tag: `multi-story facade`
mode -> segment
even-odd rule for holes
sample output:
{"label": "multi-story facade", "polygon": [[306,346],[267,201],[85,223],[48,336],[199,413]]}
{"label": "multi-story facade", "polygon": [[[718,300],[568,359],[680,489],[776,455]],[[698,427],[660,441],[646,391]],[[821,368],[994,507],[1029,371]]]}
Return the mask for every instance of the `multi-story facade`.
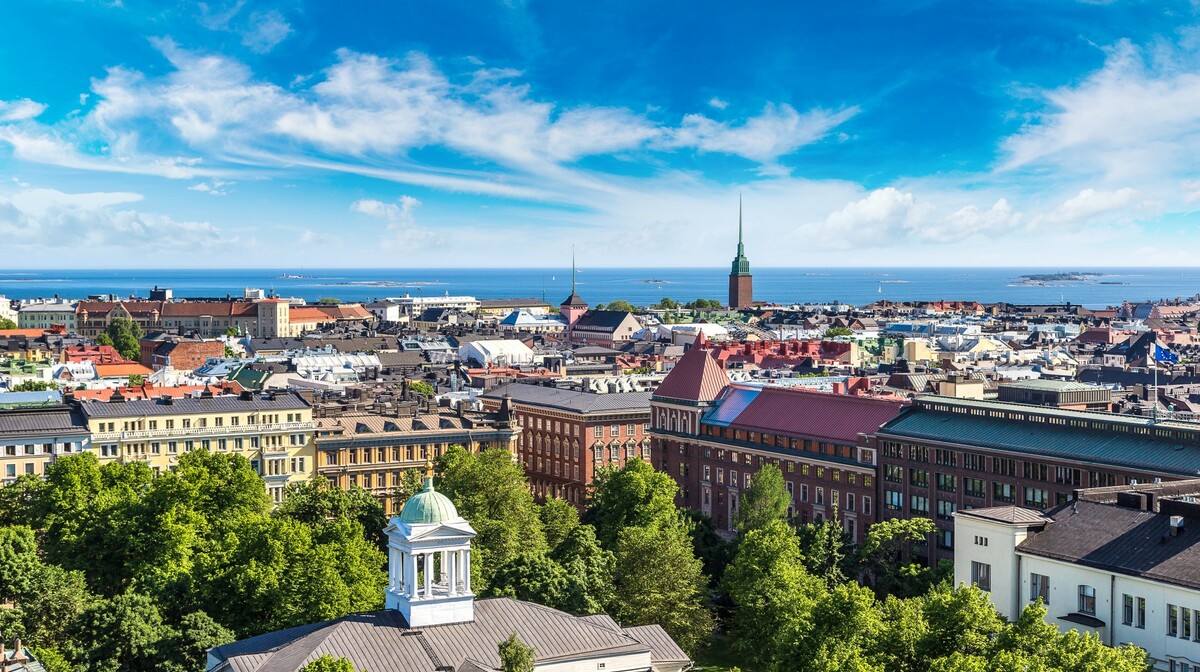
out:
{"label": "multi-story facade", "polygon": [[84,301],[77,304],[74,323],[82,336],[94,337],[105,332],[115,318],[131,319],[145,331],[191,331],[206,337],[222,336],[229,328],[256,338],[291,338],[325,324],[341,322],[359,322],[371,319],[372,315],[358,304],[322,306],[293,306],[285,299],[268,298],[255,301],[243,300],[217,301],[150,301],[140,300],[109,302],[103,301]]}
{"label": "multi-story facade", "polygon": [[7,484],[24,475],[43,475],[47,465],[61,456],[77,454],[88,449],[90,440],[88,428],[81,415],[68,406],[55,405],[0,410],[0,483]]}
{"label": "multi-story facade", "polygon": [[650,459],[649,421],[650,409],[650,394],[645,392],[610,393],[600,394],[570,389],[516,383],[500,387],[480,397],[485,409],[496,410],[508,399],[520,432],[516,453],[525,467],[527,480],[536,498],[556,497],[580,505],[599,468],[606,466],[622,467],[632,459]]}
{"label": "multi-story facade", "polygon": [[47,330],[56,325],[63,325],[69,333],[76,330],[76,302],[59,299],[44,300],[25,302],[19,307],[17,320],[19,328],[28,329],[42,329]]}
{"label": "multi-story facade", "polygon": [[200,396],[125,400],[121,395],[113,395],[108,402],[76,402],[92,435],[91,450],[97,453],[101,462],[142,460],[159,473],[172,469],[181,454],[194,450],[244,455],[264,480],[268,491],[276,503],[283,500],[287,484],[312,478],[316,470],[314,433],[316,427],[310,405],[298,395],[290,392],[215,396],[203,391]]}
{"label": "multi-story facade", "polygon": [[1157,422],[1143,417],[934,396],[920,398],[862,444],[878,451],[880,518],[928,517],[934,519],[939,529],[929,549],[917,549],[920,561],[952,557],[955,546],[953,515],[956,511],[1014,504],[1040,510],[1071,501],[1077,488],[1122,485],[1188,478],[1200,473],[1200,425],[1180,422]]}
{"label": "multi-story facade", "polygon": [[768,463],[779,467],[792,500],[788,516],[800,524],[837,515],[847,533],[857,541],[876,518],[875,454],[872,448],[861,446],[862,437],[896,415],[903,404],[899,401],[829,393],[772,385],[730,383],[721,366],[704,350],[695,348],[682,358],[651,399],[654,466],[674,477],[679,485],[679,504],[709,514],[718,530],[732,531],[740,496],[758,471]]}
{"label": "multi-story facade", "polygon": [[1200,539],[1193,528],[1200,526],[1200,480],[1077,490],[1076,500],[1045,512],[1016,506],[994,507],[961,511],[955,514],[958,549],[955,555],[955,583],[973,584],[988,592],[998,612],[1014,621],[1025,606],[1040,599],[1047,606],[1046,621],[1060,627],[1094,634],[1111,647],[1131,643],[1144,649],[1154,661],[1154,669],[1164,672],[1194,672],[1200,660]]}
{"label": "multi-story facade", "polygon": [[423,413],[414,416],[396,417],[359,413],[317,419],[316,441],[317,473],[339,489],[364,488],[378,497],[388,517],[399,513],[393,494],[400,483],[403,470],[423,469],[425,462],[439,457],[451,446],[459,445],[472,452],[494,448],[503,448],[515,454],[519,431],[512,422],[511,412],[501,407],[495,414],[441,412]]}

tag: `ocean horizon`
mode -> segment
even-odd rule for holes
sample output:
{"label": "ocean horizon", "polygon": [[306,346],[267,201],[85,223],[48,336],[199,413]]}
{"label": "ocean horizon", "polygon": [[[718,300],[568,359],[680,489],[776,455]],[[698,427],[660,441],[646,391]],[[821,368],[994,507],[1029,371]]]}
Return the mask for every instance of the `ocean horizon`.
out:
{"label": "ocean horizon", "polygon": [[[101,294],[145,297],[154,286],[172,289],[177,298],[241,297],[247,287],[312,301],[328,296],[345,301],[368,301],[407,295],[471,295],[483,299],[506,298],[539,298],[557,306],[571,290],[571,268],[554,268],[411,268],[109,269],[12,269],[0,271],[0,294],[12,300],[58,296],[75,300]],[[1095,308],[1118,305],[1122,302],[1185,298],[1200,293],[1200,267],[1139,268],[1135,267],[1009,267],[777,268],[754,268],[754,299],[781,304],[839,301],[860,306],[878,300],[974,300],[982,302],[1069,303]],[[699,298],[724,300],[727,295],[728,267],[712,268],[579,268],[576,277],[578,293],[592,305],[623,299],[637,305],[649,305],[667,297],[683,303]],[[1020,276],[1060,273],[1087,274],[1085,280],[1030,282]]]}

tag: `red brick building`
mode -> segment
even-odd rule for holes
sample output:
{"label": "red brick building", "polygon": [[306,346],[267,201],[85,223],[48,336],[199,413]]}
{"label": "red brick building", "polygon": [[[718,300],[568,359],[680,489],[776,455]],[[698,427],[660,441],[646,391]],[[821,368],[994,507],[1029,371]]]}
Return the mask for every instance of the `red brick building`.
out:
{"label": "red brick building", "polygon": [[517,448],[518,457],[525,466],[526,476],[536,498],[558,497],[576,504],[580,503],[598,468],[605,465],[623,467],[629,459],[650,459],[649,421],[650,393],[643,392],[602,394],[528,384],[514,383],[490,391],[481,398],[485,410],[496,411],[505,395],[509,396],[516,421],[521,430]]}
{"label": "red brick building", "polygon": [[753,299],[752,278],[748,260],[744,253],[744,247],[742,237],[741,201],[739,196],[739,236],[736,255],[732,262],[731,272],[729,278],[729,291],[728,308],[733,309],[753,308]]}
{"label": "red brick building", "polygon": [[170,336],[163,336],[156,338],[144,339],[140,342],[141,352],[140,362],[155,371],[169,366],[180,371],[191,371],[200,367],[210,358],[219,358],[224,356],[224,342],[217,340],[208,341]]}
{"label": "red brick building", "polygon": [[679,504],[709,514],[718,530],[732,530],[740,494],[763,465],[771,462],[780,468],[793,501],[788,514],[800,523],[829,517],[835,510],[845,529],[858,541],[868,525],[877,519],[875,450],[859,447],[865,435],[872,433],[901,410],[903,402],[770,385],[731,384],[720,365],[704,350],[695,348],[682,358],[651,399],[653,465],[675,477],[680,486]]}

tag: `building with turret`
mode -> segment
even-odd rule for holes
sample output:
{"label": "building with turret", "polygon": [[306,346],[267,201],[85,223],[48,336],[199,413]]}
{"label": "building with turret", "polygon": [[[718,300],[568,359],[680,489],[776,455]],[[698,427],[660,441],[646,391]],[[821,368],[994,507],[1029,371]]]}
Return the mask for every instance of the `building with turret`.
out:
{"label": "building with turret", "polygon": [[623,627],[606,614],[579,616],[512,598],[475,599],[471,578],[473,526],[459,514],[453,502],[434,488],[431,466],[423,489],[407,500],[399,516],[391,518],[385,530],[388,541],[388,569],[384,609],[268,633],[210,649],[205,669],[209,672],[296,672],[321,655],[347,658],[356,670],[375,672],[480,672],[501,670],[499,645],[514,632],[533,652],[535,672],[600,670],[608,672],[683,672],[693,663],[660,625]]}
{"label": "building with turret", "polygon": [[753,307],[752,275],[750,271],[749,262],[744,252],[741,197],[739,195],[739,235],[736,255],[732,262],[731,272],[729,278],[729,290],[728,307],[733,310]]}

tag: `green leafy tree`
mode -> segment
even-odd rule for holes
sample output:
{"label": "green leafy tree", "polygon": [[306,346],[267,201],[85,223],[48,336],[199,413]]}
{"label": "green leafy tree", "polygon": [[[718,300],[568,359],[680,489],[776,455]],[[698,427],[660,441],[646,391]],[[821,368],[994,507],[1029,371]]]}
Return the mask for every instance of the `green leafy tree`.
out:
{"label": "green leafy tree", "polygon": [[231,338],[236,338],[240,336],[239,328],[231,325],[224,330],[224,336]]}
{"label": "green leafy tree", "polygon": [[616,561],[613,553],[605,549],[599,543],[591,525],[576,525],[552,551],[551,558],[561,565],[565,572],[567,581],[560,609],[577,614],[595,614],[604,612],[607,606],[613,603],[613,583]]}
{"label": "green leafy tree", "polygon": [[715,626],[714,617],[707,599],[707,578],[703,575],[701,562],[695,556],[689,534],[680,520],[670,524],[624,528],[618,536],[614,577],[615,615],[620,622],[629,625],[660,624],[685,651],[694,654],[709,642]]}
{"label": "green leafy tree", "polygon": [[127,387],[138,387],[144,384],[145,381],[143,376],[140,374],[132,374],[128,376],[127,383]]}
{"label": "green leafy tree", "polygon": [[0,318],[0,330],[8,330],[17,329],[17,323],[7,318]]}
{"label": "green leafy tree", "polygon": [[134,321],[128,318],[119,317],[112,320],[107,329],[107,335],[111,339],[111,343],[122,357],[128,360],[135,361],[140,359],[141,350],[139,341],[144,334],[140,326]]}
{"label": "green leafy tree", "polygon": [[287,489],[287,498],[274,510],[275,515],[289,517],[313,526],[331,519],[344,518],[357,521],[362,525],[369,539],[384,549],[386,545],[386,538],[383,531],[387,524],[387,520],[379,500],[370,491],[356,486],[347,491],[332,485],[324,478],[313,478],[306,481],[290,484]]}
{"label": "green leafy tree", "polygon": [[525,480],[522,466],[513,460],[510,452],[503,449],[489,449],[474,454],[459,446],[453,446],[438,459],[438,470],[441,475],[438,489],[453,501],[460,515],[470,521],[477,533],[473,546],[472,581],[477,591],[484,592],[492,572],[523,553],[542,553],[547,549],[537,508]]}
{"label": "green leafy tree", "polygon": [[853,570],[850,549],[851,540],[843,529],[835,508],[831,517],[802,526],[798,532],[805,565],[811,574],[824,578],[827,584],[832,587],[843,583]]}
{"label": "green leafy tree", "polygon": [[529,553],[520,555],[504,564],[493,573],[491,581],[487,589],[487,596],[504,596],[537,603],[553,608],[561,609],[566,601],[567,581],[567,574],[563,567],[543,553],[536,554]]}
{"label": "green leafy tree", "polygon": [[565,500],[557,498],[549,498],[537,509],[548,548],[553,549],[580,523],[578,511],[575,506]]}
{"label": "green leafy tree", "polygon": [[41,564],[37,554],[37,546],[33,530],[24,526],[0,527],[0,602],[12,600],[16,595],[27,592],[35,574],[40,570]]}
{"label": "green leafy tree", "polygon": [[21,525],[33,527],[39,525],[40,521],[34,507],[41,499],[46,487],[46,482],[36,474],[20,475],[16,480],[0,488],[0,525],[7,526]]}
{"label": "green leafy tree", "polygon": [[65,653],[74,653],[78,648],[75,638],[74,626],[96,598],[88,591],[84,574],[79,571],[69,571],[52,564],[43,564],[34,575],[27,590],[17,596],[24,628],[30,642],[39,646],[52,647]]}
{"label": "green leafy tree", "polygon": [[33,656],[42,666],[48,672],[76,672],[76,668],[65,655],[56,649],[51,648],[30,646],[29,648]]}
{"label": "green leafy tree", "polygon": [[342,303],[342,300],[335,297],[321,297],[318,301],[319,304],[324,305],[337,305]]}
{"label": "green leafy tree", "polygon": [[915,543],[924,541],[937,531],[935,523],[926,517],[905,519],[889,519],[878,522],[868,527],[865,538],[858,548],[854,560],[856,567],[855,576],[870,578],[879,595],[893,594],[902,597],[913,597],[924,594],[944,575],[945,569],[938,573],[932,572],[927,566],[902,562],[903,553]]}
{"label": "green leafy tree", "polygon": [[169,672],[203,672],[205,668],[206,654],[208,649],[227,644],[235,640],[234,634],[202,611],[196,611],[183,616],[178,628],[162,647],[162,670]]}
{"label": "green leafy tree", "polygon": [[585,520],[595,527],[597,537],[606,548],[615,548],[618,535],[625,528],[669,525],[675,522],[677,515],[675,502],[678,486],[669,475],[654,470],[652,466],[640,459],[628,462],[624,468],[603,467],[597,471],[593,484],[589,505]]}
{"label": "green leafy tree", "polygon": [[740,499],[735,522],[736,529],[743,535],[751,530],[759,529],[776,520],[786,520],[791,498],[785,487],[782,471],[774,464],[765,464],[754,476],[750,486],[742,492]]}
{"label": "green leafy tree", "polygon": [[392,498],[394,510],[399,511],[407,500],[422,489],[424,484],[424,477],[421,471],[417,469],[402,470],[400,476],[400,483],[392,489],[390,495]]}
{"label": "green leafy tree", "polygon": [[225,345],[223,349],[223,356],[228,359],[238,358],[238,353],[232,348],[228,345]]}
{"label": "green leafy tree", "polygon": [[685,509],[681,513],[688,527],[696,555],[701,559],[704,571],[709,578],[711,587],[715,587],[719,584],[728,565],[732,560],[737,545],[727,540],[718,533],[710,517],[695,509]]}
{"label": "green leafy tree", "polygon": [[96,670],[112,669],[133,672],[152,672],[159,669],[160,657],[176,634],[163,620],[159,610],[150,597],[139,592],[128,592],[96,603],[83,614],[78,631],[78,640],[84,648],[80,661],[89,669]]}
{"label": "green leafy tree", "polygon": [[95,343],[100,346],[114,346],[114,341],[109,335],[105,333],[101,333],[95,337]]}
{"label": "green leafy tree", "polygon": [[28,392],[45,391],[57,389],[56,385],[52,381],[30,380],[26,380],[10,388],[10,391],[17,392]]}
{"label": "green leafy tree", "polygon": [[409,383],[408,390],[414,394],[430,397],[434,396],[436,392],[432,385],[423,381],[413,381]]}
{"label": "green leafy tree", "polygon": [[822,339],[828,339],[843,336],[852,336],[854,332],[850,329],[846,327],[842,327],[833,327],[829,328],[822,333]]}
{"label": "green leafy tree", "polygon": [[826,588],[821,579],[805,570],[799,539],[794,532],[784,521],[774,520],[759,528],[749,530],[739,544],[736,556],[727,569],[722,582],[723,589],[734,605],[728,625],[728,635],[733,652],[755,669],[772,670],[783,669],[794,648],[799,645],[805,633],[814,627],[813,611]]}
{"label": "green leafy tree", "polygon": [[325,654],[310,662],[300,669],[299,672],[359,672],[347,658],[343,657],[336,658],[327,654]]}
{"label": "green leafy tree", "polygon": [[636,312],[637,308],[628,302],[628,301],[619,299],[605,305],[604,306],[603,310],[625,312]]}
{"label": "green leafy tree", "polygon": [[535,665],[535,649],[524,644],[517,632],[513,631],[508,638],[499,644],[498,651],[501,662],[501,672],[533,672]]}
{"label": "green leafy tree", "polygon": [[678,308],[679,304],[674,300],[668,297],[663,297],[658,304],[661,309],[668,310],[672,310]]}

